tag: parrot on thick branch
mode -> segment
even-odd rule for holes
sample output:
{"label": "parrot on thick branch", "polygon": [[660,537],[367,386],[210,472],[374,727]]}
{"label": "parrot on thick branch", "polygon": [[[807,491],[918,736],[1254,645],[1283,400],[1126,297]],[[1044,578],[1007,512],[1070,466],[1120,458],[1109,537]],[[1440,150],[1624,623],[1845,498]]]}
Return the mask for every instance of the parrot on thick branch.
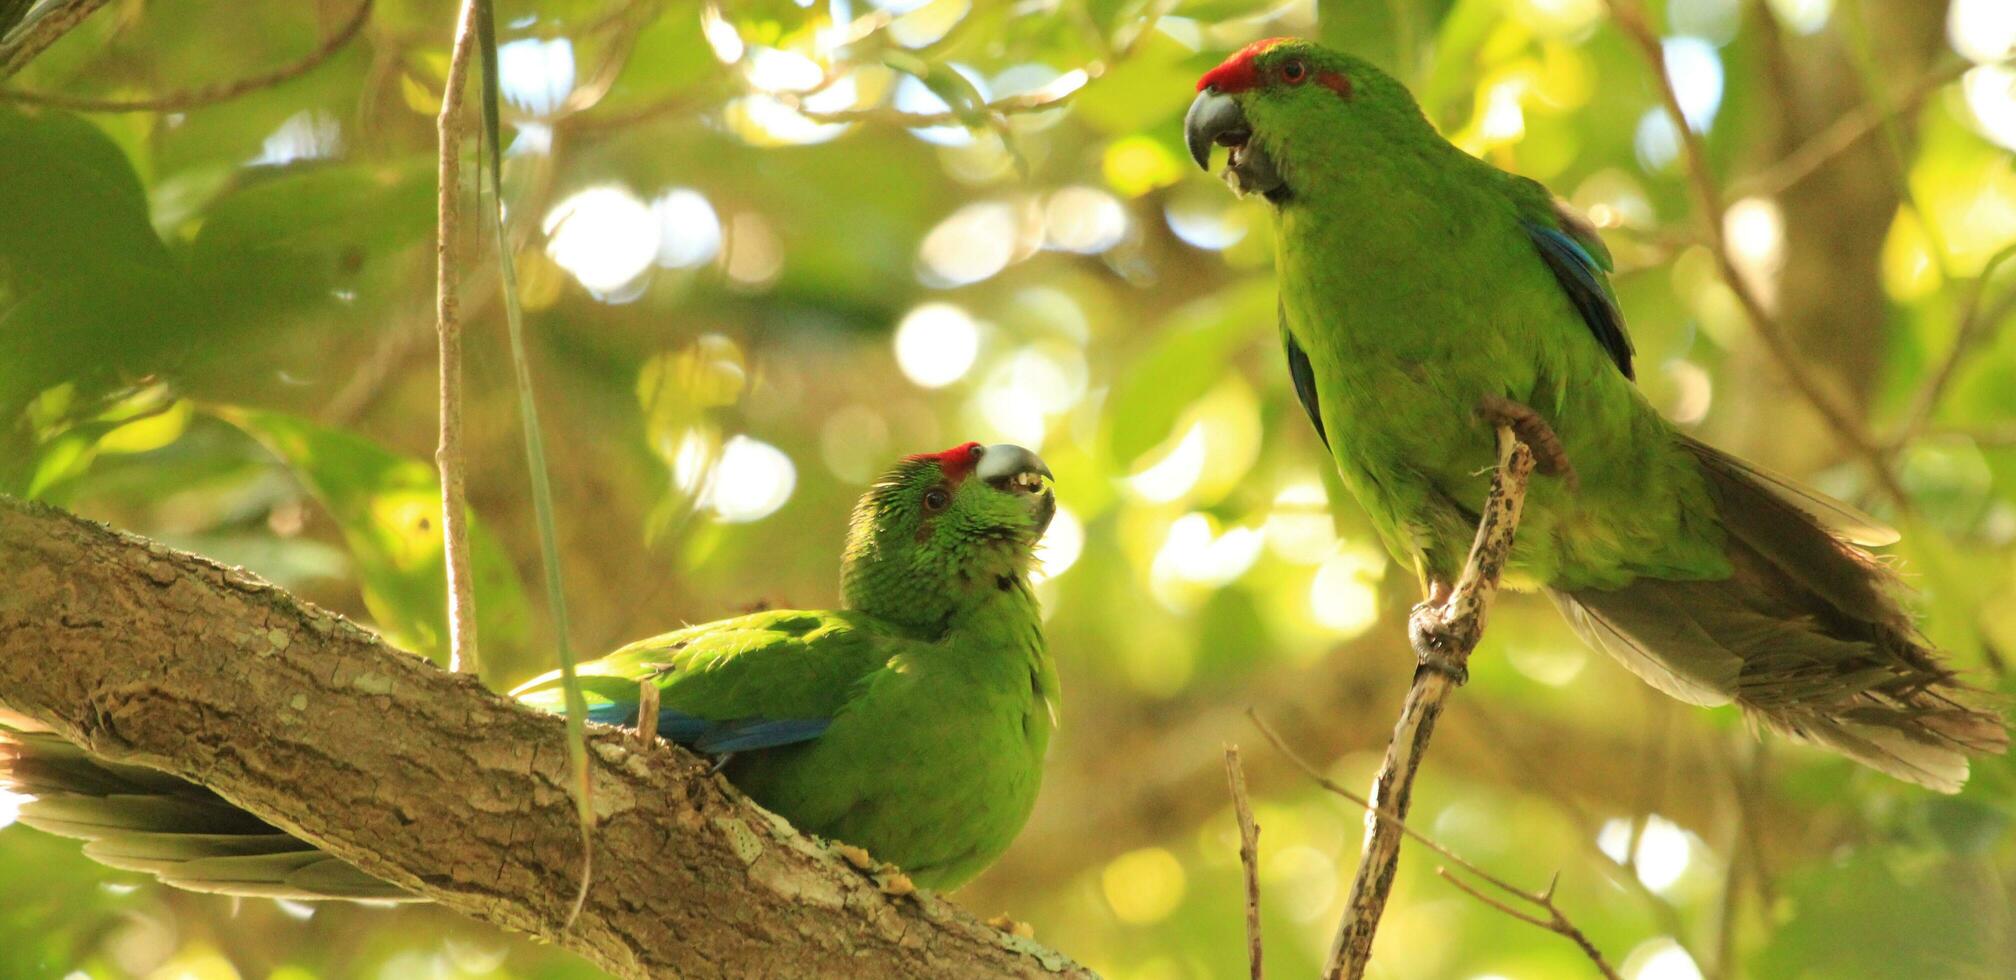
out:
{"label": "parrot on thick branch", "polygon": [[1737,703],[1755,724],[1833,750],[1898,778],[1952,793],[1966,781],[1969,756],[2006,751],[2004,719],[1970,702],[1970,691],[1915,628],[1896,575],[1866,550],[1898,538],[1870,516],[1688,437],[1659,415],[1633,383],[1633,348],[1609,280],[1611,258],[1595,231],[1536,182],[1500,170],[1452,145],[1434,129],[1404,85],[1362,60],[1295,38],[1274,38],[1249,45],[1203,76],[1184,123],[1189,152],[1208,172],[1213,145],[1229,147],[1226,180],[1238,194],[1264,197],[1275,215],[1281,334],[1293,388],[1348,487],[1395,559],[1418,570],[1429,608],[1444,600],[1461,570],[1488,489],[1497,428],[1509,425],[1533,451],[1544,479],[1533,482],[1506,572],[1509,586],[1545,589],[1585,639],[1667,694],[1699,706]]}
{"label": "parrot on thick branch", "polygon": [[[592,720],[628,726],[638,722],[641,682],[657,687],[659,736],[716,757],[734,785],[805,832],[854,845],[904,870],[916,886],[947,889],[969,880],[1003,853],[1031,813],[1056,719],[1058,686],[1029,579],[1035,547],[1056,511],[1050,471],[1034,453],[1017,446],[967,443],[942,452],[908,456],[872,486],[854,508],[842,566],[843,609],[769,611],[693,626],[631,644],[580,668]],[[198,891],[285,898],[412,899],[410,895],[262,822],[200,786],[153,770],[95,759],[53,734],[22,729],[0,728],[0,785],[33,798],[20,807],[20,823],[87,841],[86,855],[114,867],[151,873],[171,885]],[[512,695],[546,711],[564,710],[558,672],[529,681]]]}

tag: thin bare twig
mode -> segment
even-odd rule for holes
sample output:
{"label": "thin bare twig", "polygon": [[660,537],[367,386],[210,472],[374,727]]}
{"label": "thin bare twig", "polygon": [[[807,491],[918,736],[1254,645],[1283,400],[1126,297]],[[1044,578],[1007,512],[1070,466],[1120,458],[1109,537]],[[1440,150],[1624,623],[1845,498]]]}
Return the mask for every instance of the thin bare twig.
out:
{"label": "thin bare twig", "polygon": [[1251,980],[1263,980],[1263,950],[1260,911],[1260,895],[1258,853],[1259,827],[1253,816],[1248,796],[1245,776],[1238,746],[1227,744],[1223,750],[1228,783],[1241,836],[1240,857],[1244,874],[1247,942]]}
{"label": "thin bare twig", "polygon": [[462,443],[463,417],[462,336],[459,316],[457,247],[460,222],[460,153],[463,130],[462,103],[468,67],[475,47],[477,0],[462,0],[438,121],[437,258],[437,331],[439,342],[439,438],[436,457],[442,491],[444,552],[446,557],[451,670],[475,674],[479,666],[467,509],[465,460]]}
{"label": "thin bare twig", "polygon": [[1866,102],[1847,112],[1791,152],[1764,169],[1735,181],[1728,192],[1734,197],[1775,197],[1796,185],[1882,127],[1886,120],[1914,109],[1939,88],[1958,79],[1974,66],[1970,61],[1956,60],[1934,67],[1885,103]]}
{"label": "thin bare twig", "polygon": [[654,744],[657,738],[658,720],[660,709],[660,691],[657,683],[657,679],[654,675],[639,682],[639,702],[635,733],[637,742],[647,749]]}
{"label": "thin bare twig", "polygon": [[764,92],[811,121],[820,123],[883,122],[907,128],[919,128],[963,123],[971,118],[1005,116],[1035,112],[1061,107],[1071,97],[1109,70],[1105,62],[1093,61],[1038,89],[993,100],[965,110],[950,109],[931,113],[907,112],[882,106],[828,111],[811,110],[805,107],[801,93],[785,92]]}
{"label": "thin bare twig", "polygon": [[1933,428],[1928,430],[1929,434],[1965,438],[1984,448],[2002,449],[2016,446],[2016,422],[2001,422],[1972,427],[1962,426]]}
{"label": "thin bare twig", "polygon": [[1607,0],[1615,22],[1638,47],[1654,78],[1667,115],[1679,136],[1684,153],[1689,184],[1701,214],[1705,235],[1721,276],[1744,309],[1755,333],[1794,388],[1818,413],[1838,440],[1867,466],[1878,486],[1901,508],[1909,507],[1908,498],[1889,467],[1887,458],[1855,412],[1844,406],[1806,367],[1785,330],[1735,264],[1723,228],[1724,202],[1710,167],[1701,136],[1688,123],[1667,69],[1663,48],[1639,0]]}
{"label": "thin bare twig", "polygon": [[1359,980],[1369,962],[1373,940],[1397,871],[1400,838],[1418,768],[1444,703],[1482,633],[1484,618],[1513,541],[1535,459],[1531,450],[1506,426],[1498,428],[1498,462],[1487,501],[1463,572],[1447,600],[1439,608],[1423,607],[1416,611],[1435,638],[1425,643],[1422,628],[1413,629],[1418,651],[1426,655],[1430,642],[1440,642],[1438,652],[1452,669],[1418,668],[1373,786],[1372,802],[1392,807],[1392,821],[1368,818],[1364,845],[1347,904],[1324,971],[1325,980]]}
{"label": "thin bare twig", "polygon": [[1437,867],[1437,874],[1467,894],[1512,917],[1567,938],[1577,946],[1606,980],[1621,980],[1620,976],[1592,941],[1562,913],[1553,901],[1554,882],[1543,892],[1531,894],[1520,893],[1519,897],[1534,903],[1547,912],[1549,916],[1544,919],[1515,910],[1506,904],[1492,899],[1442,867]]}
{"label": "thin bare twig", "polygon": [[[1553,779],[1552,774],[1533,764],[1527,752],[1510,740],[1510,733],[1487,708],[1473,703],[1469,716],[1487,731],[1482,743],[1520,770],[1521,778],[1551,800],[1578,829],[1574,837],[1594,867],[1612,884],[1637,896],[1651,913],[1661,929],[1686,951],[1698,965],[1706,961],[1687,944],[1685,924],[1678,910],[1672,903],[1648,887],[1636,873],[1605,852],[1600,845],[1598,831],[1600,823]],[[1635,855],[1635,843],[1627,853]]]}
{"label": "thin bare twig", "polygon": [[252,92],[276,86],[305,74],[327,61],[351,42],[360,32],[373,8],[374,0],[360,0],[348,19],[313,51],[298,61],[258,75],[223,83],[142,99],[112,99],[44,92],[0,89],[0,102],[39,105],[85,112],[177,112],[224,102]]}
{"label": "thin bare twig", "polygon": [[1999,267],[2016,256],[2016,243],[2010,243],[1989,258],[1963,301],[1958,327],[1951,347],[1934,372],[1917,392],[1901,426],[1889,443],[1891,451],[1896,451],[1924,431],[1945,393],[1965,361],[2016,308],[2016,291],[2007,294],[1991,306],[1984,306],[1984,298]]}
{"label": "thin bare twig", "polygon": [[10,38],[0,45],[0,79],[11,77],[50,45],[106,4],[110,0],[69,0],[65,3],[52,5],[36,13],[34,17],[16,26]]}
{"label": "thin bare twig", "polygon": [[1508,895],[1535,905],[1548,913],[1546,920],[1518,910],[1483,894],[1473,886],[1450,874],[1446,867],[1437,867],[1437,873],[1457,887],[1488,905],[1513,917],[1564,936],[1574,942],[1606,978],[1617,980],[1617,974],[1603,955],[1554,903],[1554,882],[1541,892],[1531,892],[1513,885],[1452,851],[1437,841],[1411,828],[1399,815],[1376,805],[1326,776],[1292,749],[1256,712],[1249,709],[1248,717],[1275,748],[1320,787],[1365,809],[1370,817],[1422,845],[1475,878]]}

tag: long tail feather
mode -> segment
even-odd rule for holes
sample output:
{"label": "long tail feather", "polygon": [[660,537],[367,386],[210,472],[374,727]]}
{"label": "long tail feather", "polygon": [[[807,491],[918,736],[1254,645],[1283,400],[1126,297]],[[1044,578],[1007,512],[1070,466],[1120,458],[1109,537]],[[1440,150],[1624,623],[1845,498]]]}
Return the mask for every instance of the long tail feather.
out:
{"label": "long tail feather", "polygon": [[1865,514],[1689,439],[1716,501],[1734,574],[1720,581],[1676,581],[1642,578],[1623,588],[1554,595],[1583,636],[1659,688],[1693,704],[1738,703],[1753,723],[1796,739],[1819,744],[1895,777],[1945,792],[1958,792],[1968,776],[1968,756],[2003,753],[2009,740],[2001,714],[1980,706],[1982,695],[1964,685],[1918,632],[1900,600],[1906,590],[1891,571],[1853,542],[1886,540],[1886,529]]}
{"label": "long tail feather", "polygon": [[34,798],[20,805],[19,822],[47,832],[85,840],[84,854],[108,866],[155,875],[165,883],[188,890],[245,896],[302,899],[415,900],[415,896],[328,855],[237,808],[205,788],[153,770],[97,760],[53,734],[18,729],[0,728],[0,786]]}

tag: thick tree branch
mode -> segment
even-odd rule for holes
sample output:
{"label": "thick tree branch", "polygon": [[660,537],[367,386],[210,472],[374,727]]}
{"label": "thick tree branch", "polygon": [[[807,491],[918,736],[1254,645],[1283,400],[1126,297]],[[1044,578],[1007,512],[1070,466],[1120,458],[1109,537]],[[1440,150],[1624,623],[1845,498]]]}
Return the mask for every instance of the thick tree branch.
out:
{"label": "thick tree branch", "polygon": [[1091,976],[1059,953],[990,928],[934,896],[890,897],[841,858],[750,803],[689,753],[663,744],[643,749],[612,728],[591,735],[598,830],[597,884],[572,927],[565,927],[581,846],[570,796],[562,721],[487,692],[473,677],[446,673],[328,612],[307,605],[253,576],[43,507],[0,497],[0,701],[108,759],[149,766],[201,783],[255,814],[376,875],[456,910],[552,941],[623,977],[785,976],[907,977]]}

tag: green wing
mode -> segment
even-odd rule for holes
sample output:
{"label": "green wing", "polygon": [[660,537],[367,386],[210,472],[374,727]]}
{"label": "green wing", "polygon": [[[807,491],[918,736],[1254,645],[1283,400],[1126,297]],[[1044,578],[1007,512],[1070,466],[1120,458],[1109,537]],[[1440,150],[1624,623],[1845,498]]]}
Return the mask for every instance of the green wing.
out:
{"label": "green wing", "polygon": [[[593,721],[634,724],[641,681],[652,680],[660,693],[660,732],[666,737],[713,753],[770,747],[815,738],[840,711],[862,679],[885,666],[899,639],[885,634],[874,621],[851,612],[776,610],[700,625],[635,642],[579,668]],[[511,693],[523,703],[549,711],[565,710],[558,671],[536,678]]]}

